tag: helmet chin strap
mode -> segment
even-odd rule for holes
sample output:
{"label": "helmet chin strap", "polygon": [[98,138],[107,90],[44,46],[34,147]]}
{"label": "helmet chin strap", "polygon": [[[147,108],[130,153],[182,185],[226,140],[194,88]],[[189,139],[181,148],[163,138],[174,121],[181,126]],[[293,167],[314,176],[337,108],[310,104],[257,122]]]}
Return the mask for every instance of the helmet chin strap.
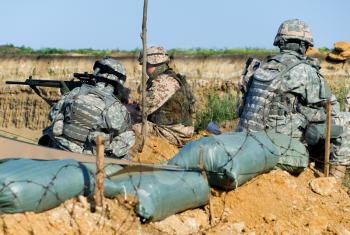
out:
{"label": "helmet chin strap", "polygon": [[281,51],[286,50],[291,50],[303,55],[305,55],[306,52],[309,46],[308,44],[303,41],[297,42],[289,42],[283,39],[281,39],[278,45]]}

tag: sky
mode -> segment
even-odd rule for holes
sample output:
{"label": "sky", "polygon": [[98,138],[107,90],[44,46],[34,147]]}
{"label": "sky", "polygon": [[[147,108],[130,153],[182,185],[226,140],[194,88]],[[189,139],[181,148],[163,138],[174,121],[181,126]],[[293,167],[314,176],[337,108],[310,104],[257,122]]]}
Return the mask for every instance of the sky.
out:
{"label": "sky", "polygon": [[[350,0],[219,0],[149,0],[147,45],[161,45],[168,49],[175,48],[197,48],[197,47],[218,49],[223,48],[273,48],[273,41],[279,26],[285,19],[300,18],[308,23],[313,34],[316,47],[325,47],[332,48],[335,41],[350,41]],[[128,50],[142,47],[142,42],[140,38],[142,20],[143,0],[0,0],[0,44],[13,44],[17,46],[25,46],[37,49],[49,47],[67,49],[92,48],[97,49],[115,49]]]}

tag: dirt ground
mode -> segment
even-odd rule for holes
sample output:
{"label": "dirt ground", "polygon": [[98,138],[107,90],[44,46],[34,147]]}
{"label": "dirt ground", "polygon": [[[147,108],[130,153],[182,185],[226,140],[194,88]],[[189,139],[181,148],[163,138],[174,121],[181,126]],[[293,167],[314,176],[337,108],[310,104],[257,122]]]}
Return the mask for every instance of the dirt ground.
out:
{"label": "dirt ground", "polygon": [[[235,190],[227,192],[220,191],[212,189],[212,219],[210,219],[209,206],[186,211],[169,217],[162,221],[142,224],[133,209],[135,201],[130,198],[119,197],[115,199],[106,199],[106,208],[92,213],[87,199],[83,197],[69,200],[57,208],[41,213],[30,213],[7,215],[0,215],[0,234],[11,235],[40,234],[350,234],[350,198],[346,188],[337,183],[325,184],[328,191],[322,195],[314,192],[310,186],[311,182],[319,182],[312,171],[308,169],[298,176],[293,176],[284,171],[276,170],[259,176]],[[178,151],[176,147],[170,145],[164,140],[157,138],[151,138],[146,141],[143,153],[136,153],[135,157],[138,161],[153,163],[163,162],[169,159]],[[204,131],[200,136],[207,135]],[[29,137],[35,139],[35,134]],[[22,129],[22,134],[27,133]]]}

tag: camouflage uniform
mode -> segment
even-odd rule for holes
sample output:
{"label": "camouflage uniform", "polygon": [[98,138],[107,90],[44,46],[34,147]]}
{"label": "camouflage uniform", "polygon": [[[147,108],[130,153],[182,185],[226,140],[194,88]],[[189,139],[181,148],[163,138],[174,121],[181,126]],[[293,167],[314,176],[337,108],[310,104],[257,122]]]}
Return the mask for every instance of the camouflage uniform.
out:
{"label": "camouflage uniform", "polygon": [[346,106],[346,111],[349,112],[350,112],[350,88],[347,94],[345,102]]}
{"label": "camouflage uniform", "polygon": [[[73,152],[96,155],[96,137],[101,134],[105,140],[105,154],[110,157],[123,158],[128,157],[128,149],[134,145],[135,139],[134,133],[131,129],[131,123],[130,116],[126,108],[114,95],[114,87],[107,80],[117,81],[117,74],[108,73],[100,66],[96,69],[94,65],[95,74],[101,77],[106,77],[106,80],[101,80],[94,86],[84,84],[80,87],[74,89],[60,99],[60,101],[53,106],[49,114],[52,124],[46,129],[44,134],[50,136],[51,142],[50,146]],[[114,65],[123,66],[112,59],[108,58],[98,61],[110,66],[108,63]],[[117,72],[125,73],[123,68],[117,68]]]}
{"label": "camouflage uniform", "polygon": [[[333,106],[332,114],[334,118],[334,122],[343,125],[348,125],[350,118],[346,115],[339,112],[339,105],[319,71],[320,65],[316,59],[305,57],[305,52],[308,46],[313,44],[313,40],[309,28],[303,21],[297,20],[288,20],[281,24],[275,39],[274,45],[279,46],[282,53],[269,59],[266,63],[262,63],[255,67],[248,62],[245,69],[246,73],[243,73],[242,84],[243,99],[240,113],[240,121],[236,131],[259,131],[269,129],[275,130],[277,132],[286,134],[302,141],[305,128],[312,123],[324,123],[326,118],[324,104],[327,99],[331,99]],[[350,133],[346,127],[338,143],[334,142],[333,162],[337,164],[350,164],[350,154],[347,143],[350,139]]]}
{"label": "camouflage uniform", "polygon": [[[180,75],[175,73],[167,64],[169,59],[164,49],[160,47],[151,47],[147,49],[147,63],[153,65],[157,65],[155,72],[149,75],[146,92],[146,103],[145,112],[148,117],[147,128],[148,133],[157,136],[166,138],[171,143],[180,147],[192,137],[194,130],[192,123],[191,109],[193,104],[193,98],[192,93],[187,83],[185,78]],[[135,124],[134,129],[139,132],[141,129],[141,124]]]}

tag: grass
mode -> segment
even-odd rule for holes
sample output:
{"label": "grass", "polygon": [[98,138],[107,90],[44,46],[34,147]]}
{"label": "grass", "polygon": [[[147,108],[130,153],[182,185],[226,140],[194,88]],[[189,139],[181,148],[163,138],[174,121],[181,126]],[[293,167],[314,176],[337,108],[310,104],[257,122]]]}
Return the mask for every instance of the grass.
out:
{"label": "grass", "polygon": [[169,50],[168,51],[169,54],[180,55],[198,55],[205,56],[226,55],[244,55],[248,54],[261,55],[270,55],[277,54],[278,50],[271,49],[253,48],[229,48],[219,49],[201,48],[185,49],[178,48]]}
{"label": "grass", "polygon": [[338,101],[340,105],[340,109],[341,111],[345,111],[345,101],[347,93],[347,87],[343,86],[342,87],[338,87],[336,90],[335,88],[333,92],[337,98]]}
{"label": "grass", "polygon": [[107,55],[111,55],[114,53],[130,53],[130,55],[134,55],[138,50],[138,49],[126,51],[127,50],[98,50],[89,48],[83,49],[76,49],[70,50],[55,48],[44,48],[36,50],[29,47],[21,46],[22,47],[17,47],[11,44],[6,44],[8,45],[0,45],[0,55],[66,55],[74,53],[74,54],[89,55],[102,56]]}
{"label": "grass", "polygon": [[350,192],[350,168],[348,167],[347,171],[344,178],[342,182],[344,186],[348,188]]}
{"label": "grass", "polygon": [[[117,49],[113,50],[98,50],[89,48],[83,49],[76,49],[70,50],[55,48],[51,48],[33,49],[29,47],[22,46],[18,47],[11,44],[4,45],[0,45],[0,55],[66,55],[71,54],[94,55],[99,56],[116,54],[117,53],[121,53],[129,55],[135,55],[141,50],[137,48],[133,50],[121,50]],[[271,49],[251,48],[232,48],[216,49],[204,48],[182,49],[179,48],[167,50],[170,55],[194,55],[204,56],[227,55],[243,55],[247,54],[262,55],[268,55],[275,54],[279,51]]]}
{"label": "grass", "polygon": [[317,49],[319,50],[319,51],[324,53],[328,53],[332,51],[333,50],[326,47],[321,47]]}
{"label": "grass", "polygon": [[331,89],[333,94],[336,96],[338,101],[340,105],[340,111],[345,111],[345,101],[348,90],[348,83],[347,79],[339,79],[335,80],[327,81]]}
{"label": "grass", "polygon": [[206,103],[204,106],[205,108],[200,109],[196,114],[196,119],[195,128],[197,131],[206,129],[208,123],[212,121],[219,125],[224,121],[228,120],[232,120],[237,118],[236,101],[236,94],[227,94],[220,96],[217,94],[210,94],[207,99]]}

